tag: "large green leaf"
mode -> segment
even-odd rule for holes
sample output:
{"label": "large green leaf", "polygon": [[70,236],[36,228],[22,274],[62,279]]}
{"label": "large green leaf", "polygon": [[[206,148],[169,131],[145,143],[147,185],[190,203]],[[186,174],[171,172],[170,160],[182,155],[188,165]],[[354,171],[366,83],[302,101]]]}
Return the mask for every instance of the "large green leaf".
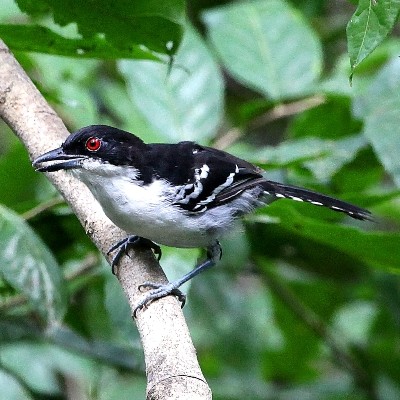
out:
{"label": "large green leaf", "polygon": [[391,60],[375,75],[373,80],[355,97],[353,105],[353,110],[357,118],[363,119],[372,113],[377,109],[382,107],[382,103],[388,101],[392,101],[400,98],[400,93],[399,89],[400,85],[400,61],[397,55]]}
{"label": "large green leaf", "polygon": [[380,104],[380,107],[375,109],[365,120],[364,133],[371,143],[377,156],[398,187],[400,187],[400,158],[399,154],[400,146],[400,127],[399,123],[400,115],[400,98],[392,101],[387,101]]}
{"label": "large green leaf", "polygon": [[2,345],[1,352],[1,364],[16,376],[29,388],[35,392],[43,395],[35,398],[47,398],[45,394],[61,392],[62,382],[59,378],[65,373],[69,373],[71,378],[87,379],[96,369],[96,364],[91,360],[85,357],[81,354],[74,354],[50,344],[39,342],[11,342]]}
{"label": "large green leaf", "polygon": [[206,140],[214,135],[222,117],[223,107],[223,84],[220,72],[209,51],[199,36],[192,28],[188,28],[170,73],[167,66],[146,61],[121,61],[119,66],[128,84],[131,99],[146,118],[151,126],[161,134],[167,141],[190,140]]}
{"label": "large green leaf", "polygon": [[281,143],[275,146],[265,146],[261,147],[247,146],[243,144],[236,145],[231,148],[230,152],[255,164],[259,164],[265,168],[282,168],[301,164],[307,161],[323,158],[329,155],[331,151],[329,144],[333,142],[311,137],[307,137],[297,140],[289,140]]}
{"label": "large green leaf", "polygon": [[[342,253],[347,256],[369,265],[379,268],[383,268],[389,271],[393,271],[400,272],[399,262],[400,258],[400,234],[389,232],[377,232],[364,230],[350,226],[330,223],[304,216],[289,205],[283,204],[283,201],[278,204],[274,204],[268,207],[265,212],[268,216],[276,216],[281,227],[291,234],[308,239],[317,244],[328,246]],[[369,225],[365,223],[365,229]],[[314,248],[308,251],[316,251]]]}
{"label": "large green leaf", "polygon": [[400,159],[399,155],[400,143],[400,130],[399,126],[400,112],[400,91],[398,90],[400,83],[400,61],[397,56],[383,68],[364,92],[356,98],[354,109],[356,115],[364,119],[365,124],[364,129],[364,133],[371,143],[375,152],[377,157],[398,186],[400,185]]}
{"label": "large green leaf", "polygon": [[397,20],[400,10],[400,0],[381,0],[377,1],[371,0],[360,0],[357,8],[347,27],[348,49],[352,71],[362,61],[383,41],[393,28]]}
{"label": "large green leaf", "polygon": [[[89,340],[63,325],[58,325],[46,332],[48,339],[54,344],[64,348],[68,349],[81,356],[85,356],[89,358],[96,359],[109,365],[114,365],[118,367],[134,370],[138,373],[143,373],[143,366],[141,357],[137,355],[132,347],[132,343],[128,346],[124,347],[116,344],[115,338],[111,341],[93,339]],[[132,318],[127,318],[126,322],[130,322],[133,330]],[[133,336],[130,337],[132,341]]]}
{"label": "large green leaf", "polygon": [[[27,155],[26,151],[21,142],[16,142],[7,153],[0,158],[0,182],[2,183],[2,187],[6,187],[10,190],[0,190],[0,203],[4,204],[8,207],[16,207],[19,203],[32,201],[37,198],[36,195],[40,192],[41,194],[46,193],[46,185],[49,186],[43,177],[36,173],[31,166],[31,163]],[[15,179],[15,171],[18,170],[18,179]]]}
{"label": "large green leaf", "polygon": [[375,304],[369,301],[355,301],[357,302],[347,304],[338,311],[333,321],[333,325],[335,330],[342,333],[341,339],[342,343],[346,342],[350,345],[357,344],[361,346],[366,345],[370,334],[370,331],[373,327],[378,311]]}
{"label": "large green leaf", "polygon": [[[118,126],[122,129],[132,132],[138,135],[146,142],[158,142],[163,140],[164,136],[153,129],[149,122],[144,117],[138,108],[128,96],[128,91],[125,84],[117,84],[114,82],[101,82],[99,94],[103,102],[118,120]],[[107,121],[101,122],[109,125],[115,122],[111,123]]]}
{"label": "large green leaf", "polygon": [[91,58],[113,59],[118,58],[132,58],[158,60],[160,59],[152,52],[141,47],[130,43],[124,43],[114,44],[99,36],[91,38],[78,39],[68,38],[62,36],[46,27],[35,25],[10,25],[2,24],[0,27],[0,38],[14,51],[25,51],[52,54],[72,57]]}
{"label": "large green leaf", "polygon": [[55,259],[45,245],[30,227],[16,214],[1,205],[0,208],[0,275],[12,286],[23,293],[29,301],[46,320],[50,324],[62,318],[66,308],[66,295],[63,283],[63,277]]}
{"label": "large green leaf", "polygon": [[0,369],[0,390],[3,398],[10,400],[32,400],[33,398],[26,389],[17,378],[11,375],[11,374]]}
{"label": "large green leaf", "polygon": [[333,175],[337,172],[345,165],[352,161],[356,157],[358,152],[368,144],[363,135],[352,135],[340,139],[340,140],[331,141],[327,140],[323,141],[325,145],[325,149],[327,153],[326,157],[319,159],[307,161],[305,164],[315,177],[321,182],[329,182]]}
{"label": "large green leaf", "polygon": [[351,135],[338,140],[322,139],[315,137],[306,137],[295,140],[290,140],[282,143],[276,146],[265,146],[259,149],[252,147],[233,147],[235,154],[253,163],[258,164],[266,168],[279,168],[304,164],[319,181],[328,181],[341,168],[355,158],[359,150],[366,146],[367,143],[363,135]]}
{"label": "large green leaf", "polygon": [[143,45],[153,50],[166,53],[172,49],[176,49],[181,38],[184,15],[184,0],[166,0],[161,3],[155,0],[137,0],[133,2],[129,0],[119,0],[111,2],[107,0],[100,0],[95,3],[89,2],[78,2],[74,0],[42,0],[33,2],[29,0],[18,0],[18,4],[23,11],[33,14],[39,8],[47,7],[52,14],[56,23],[62,26],[72,23],[76,23],[80,34],[85,38],[90,38],[103,34],[107,40],[116,45],[124,43]]}
{"label": "large green leaf", "polygon": [[[351,107],[351,101],[350,97],[337,95],[333,96],[327,96],[322,104],[295,115],[293,119],[289,122],[288,133],[289,137],[294,137],[296,138],[309,136],[314,137],[318,137],[322,139],[331,139],[336,140],[355,133],[360,130],[361,123],[353,118]],[[348,74],[347,72],[346,82],[348,85]]]}
{"label": "large green leaf", "polygon": [[263,0],[254,2],[235,3],[209,11],[204,14],[204,18],[209,30],[210,38],[225,66],[232,75],[240,81],[269,97],[275,100],[279,100],[304,95],[310,92],[321,71],[322,58],[321,47],[317,37],[308,25],[299,12],[281,0]]}

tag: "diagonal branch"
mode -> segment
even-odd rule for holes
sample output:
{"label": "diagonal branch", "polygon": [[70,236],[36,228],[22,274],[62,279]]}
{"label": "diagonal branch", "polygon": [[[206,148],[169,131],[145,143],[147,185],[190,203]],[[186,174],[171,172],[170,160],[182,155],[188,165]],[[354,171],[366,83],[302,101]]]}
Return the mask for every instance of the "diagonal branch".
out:
{"label": "diagonal branch", "polygon": [[[145,312],[139,312],[136,321],[137,326],[140,333],[145,355],[147,379],[147,399],[211,399],[211,393],[198,364],[195,351],[178,301],[170,296],[153,303]],[[10,52],[6,45],[0,39],[0,115],[25,145],[32,159],[46,151],[59,146],[69,133],[62,121],[50,107]],[[117,228],[105,215],[86,187],[80,182],[63,172],[46,175],[69,204],[89,236],[104,255],[111,244],[126,235],[123,231]],[[130,253],[131,258],[123,257],[117,272],[117,276],[129,301],[132,311],[143,294],[137,290],[139,284],[145,281],[165,282],[166,278],[151,252],[147,250],[138,250]]]}

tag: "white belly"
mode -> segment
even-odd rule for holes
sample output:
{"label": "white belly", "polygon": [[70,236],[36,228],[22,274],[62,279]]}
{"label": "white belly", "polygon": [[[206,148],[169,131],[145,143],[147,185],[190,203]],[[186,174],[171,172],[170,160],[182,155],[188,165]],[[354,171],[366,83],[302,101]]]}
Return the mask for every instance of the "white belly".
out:
{"label": "white belly", "polygon": [[231,230],[238,214],[245,213],[262,204],[258,199],[261,188],[254,188],[254,192],[246,191],[226,205],[222,205],[210,209],[205,212],[191,213],[183,210],[173,203],[176,198],[176,190],[163,180],[158,180],[148,185],[139,185],[137,179],[137,172],[134,168],[126,171],[126,175],[121,176],[121,170],[109,164],[97,166],[96,162],[91,162],[85,170],[81,169],[71,170],[74,175],[86,184],[100,204],[108,218],[129,234],[137,235],[151,240],[159,244],[175,247],[206,247],[212,244],[225,233]]}
{"label": "white belly", "polygon": [[[233,219],[227,213],[226,217],[222,217],[217,209],[212,210],[214,215],[205,216],[203,212],[198,214],[183,213],[179,206],[173,205],[171,199],[165,191],[166,185],[162,180],[147,186],[139,186],[127,178],[113,178],[92,176],[90,180],[85,182],[101,205],[106,215],[119,227],[128,233],[147,238],[159,244],[175,247],[205,247],[211,244],[225,231],[230,229],[233,223]],[[210,225],[210,216],[212,217]],[[207,218],[207,222],[203,219]]]}

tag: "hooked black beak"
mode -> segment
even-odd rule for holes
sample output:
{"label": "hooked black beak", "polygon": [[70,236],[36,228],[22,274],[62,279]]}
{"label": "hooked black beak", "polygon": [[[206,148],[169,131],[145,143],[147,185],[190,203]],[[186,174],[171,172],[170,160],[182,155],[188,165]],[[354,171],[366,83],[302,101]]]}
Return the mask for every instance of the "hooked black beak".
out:
{"label": "hooked black beak", "polygon": [[[71,169],[80,168],[82,159],[83,160],[87,157],[79,155],[69,155],[64,153],[62,147],[55,149],[50,151],[38,157],[32,162],[32,166],[34,167],[36,171],[43,172],[52,172],[60,170],[66,170]],[[48,163],[47,165],[41,166],[39,165],[43,163]],[[62,161],[66,159],[68,161]]]}

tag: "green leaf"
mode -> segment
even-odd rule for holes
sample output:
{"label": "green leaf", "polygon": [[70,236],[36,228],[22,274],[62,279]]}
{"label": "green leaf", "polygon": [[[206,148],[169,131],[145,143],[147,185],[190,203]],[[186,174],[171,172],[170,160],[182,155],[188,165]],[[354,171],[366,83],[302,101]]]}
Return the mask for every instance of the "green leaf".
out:
{"label": "green leaf", "polygon": [[[336,139],[351,135],[360,130],[361,123],[353,118],[351,107],[351,102],[349,97],[335,95],[326,98],[324,103],[296,115],[290,123],[289,128],[289,136],[298,138],[307,136],[318,137],[322,139]],[[348,85],[348,78],[346,82]]]}
{"label": "green leaf", "polygon": [[34,398],[30,396],[28,391],[21,384],[17,378],[6,372],[0,369],[0,391],[4,399],[11,400],[30,400]]}
{"label": "green leaf", "polygon": [[379,107],[365,119],[364,134],[370,141],[377,156],[398,187],[400,187],[400,159],[399,155],[400,143],[400,131],[399,120],[400,98],[395,100],[381,103]]}
{"label": "green leaf", "polygon": [[14,0],[2,0],[2,7],[0,7],[0,21],[5,21],[9,19],[14,17],[15,15],[20,13],[19,9]]}
{"label": "green leaf", "polygon": [[16,316],[2,315],[2,318],[0,320],[0,343],[11,342],[23,341],[27,341],[32,340],[41,336],[43,327],[36,325],[38,321],[33,322],[33,320],[29,319],[22,315]]}
{"label": "green leaf", "polygon": [[[384,169],[379,162],[376,157],[371,146],[369,146],[359,151],[352,161],[344,166],[334,174],[330,183],[335,189],[336,193],[348,193],[352,195],[347,199],[350,201],[355,201],[357,204],[361,199],[363,205],[371,204],[363,201],[367,198],[366,190],[377,192],[376,188],[381,188],[381,182],[385,175]],[[387,188],[387,190],[391,190],[394,188]]]}
{"label": "green leaf", "polygon": [[236,79],[275,100],[281,100],[298,96],[302,96],[312,91],[312,86],[321,73],[322,57],[321,46],[317,37],[300,13],[282,0],[265,0],[241,3],[235,3],[209,11],[204,14],[204,19],[208,27],[210,38],[226,68]]}
{"label": "green leaf", "polygon": [[43,394],[40,398],[46,398],[45,394],[60,395],[62,388],[62,384],[59,378],[67,374],[73,379],[80,379],[84,381],[94,374],[98,366],[91,360],[86,358],[80,354],[75,354],[53,345],[41,342],[11,342],[2,345],[1,352],[1,364],[11,371],[29,388],[35,392]]}
{"label": "green leaf", "polygon": [[361,301],[355,301],[357,302],[347,304],[341,309],[338,312],[333,319],[333,326],[336,331],[341,332],[341,339],[342,343],[347,342],[354,345],[365,346],[369,338],[369,333],[372,328],[376,318],[378,311],[375,304],[373,302]]}
{"label": "green leaf", "polygon": [[191,140],[204,141],[215,135],[217,128],[221,121],[223,110],[223,84],[220,72],[210,53],[199,36],[192,28],[188,28],[181,46],[178,52],[170,73],[167,66],[145,61],[120,61],[119,66],[128,84],[130,97],[137,107],[147,119],[149,124],[163,136],[166,141]]}
{"label": "green leaf", "polygon": [[[101,82],[99,93],[101,99],[118,122],[118,125],[121,129],[139,134],[141,138],[146,142],[158,142],[163,141],[164,136],[153,129],[138,108],[128,96],[128,91],[125,85],[112,82]],[[105,122],[109,125],[113,124]],[[121,99],[125,99],[122,102]]]}
{"label": "green leaf", "polygon": [[363,93],[356,98],[354,107],[354,111],[356,115],[364,119],[364,135],[368,138],[372,145],[377,157],[398,186],[400,185],[400,159],[398,155],[398,150],[400,147],[399,108],[400,104],[400,93],[398,89],[400,84],[400,61],[397,56],[383,68]]}
{"label": "green leaf", "polygon": [[97,400],[120,400],[139,399],[146,398],[146,378],[145,374],[140,376],[136,375],[128,375],[124,372],[114,369],[112,370],[107,370],[98,381],[96,388],[97,394]]}
{"label": "green leaf", "polygon": [[111,322],[113,326],[118,327],[116,330],[114,339],[121,338],[128,342],[137,336],[137,330],[132,322],[131,311],[125,295],[123,292],[119,283],[116,279],[111,279],[114,277],[109,277],[106,282],[105,287],[105,295],[104,304]]}
{"label": "green leaf", "polygon": [[78,31],[84,39],[91,39],[102,37],[112,46],[120,47],[121,45],[125,48],[134,45],[142,45],[153,51],[169,54],[178,47],[182,33],[182,25],[184,17],[184,0],[168,0],[161,2],[154,0],[119,0],[111,2],[107,0],[99,0],[94,3],[90,2],[70,0],[63,1],[55,0],[42,0],[34,2],[30,0],[18,0],[17,2],[21,10],[29,14],[34,15],[51,12],[56,23],[63,26],[73,23],[77,24]]}
{"label": "green leaf", "polygon": [[[329,223],[303,216],[292,207],[283,203],[283,201],[278,204],[273,204],[265,211],[268,215],[277,217],[280,225],[291,233],[311,240],[322,245],[327,245],[348,256],[352,257],[377,268],[382,268],[394,272],[400,272],[398,260],[400,259],[400,233],[374,232],[364,230],[350,226]],[[367,223],[363,224],[367,229]]]}
{"label": "green leaf", "polygon": [[363,135],[352,135],[336,140],[322,139],[315,137],[306,137],[296,140],[287,141],[275,146],[266,146],[260,149],[252,148],[235,148],[235,154],[250,161],[250,162],[261,165],[265,168],[279,168],[302,164],[306,166],[318,180],[322,182],[327,181],[341,168],[355,158],[359,150],[366,146],[367,143]]}
{"label": "green leaf", "polygon": [[[266,224],[262,223],[252,224],[250,229],[246,232],[251,237],[252,255],[263,264],[273,259],[280,265],[296,266],[296,270],[301,273],[310,272],[316,276],[338,282],[354,280],[360,274],[364,274],[368,268],[365,263],[354,257],[346,254],[330,244],[323,244],[307,235],[288,229],[286,225],[281,223],[279,218],[271,219],[270,211],[273,212],[274,208],[285,211],[286,209],[282,204],[283,200],[276,205],[272,204],[267,210],[263,211],[250,219],[259,222],[270,222]],[[308,205],[308,209],[303,212],[312,213],[317,217],[323,215],[333,215],[327,211],[323,212]],[[292,209],[297,208],[305,209],[307,205],[295,205],[291,204]],[[304,279],[309,280],[307,273]],[[287,208],[291,208],[288,204]],[[326,235],[329,235],[328,230]]]}
{"label": "green leaf", "polygon": [[307,161],[326,157],[330,153],[330,149],[326,146],[328,141],[317,138],[307,137],[307,138],[296,140],[289,140],[281,143],[276,146],[264,146],[260,148],[256,148],[252,146],[234,146],[229,150],[238,156],[247,160],[253,163],[261,165],[265,168],[281,168],[300,164]]}
{"label": "green leaf", "polygon": [[4,207],[0,206],[0,274],[7,282],[26,296],[28,300],[47,321],[49,325],[62,318],[66,308],[66,296],[64,288],[62,275],[56,261],[50,252],[31,228],[16,214]]}
{"label": "green leaf", "polygon": [[99,36],[91,38],[77,39],[66,38],[45,27],[36,25],[8,25],[2,24],[0,27],[0,36],[12,51],[25,51],[52,54],[72,57],[112,59],[121,58],[130,58],[159,60],[160,58],[150,51],[138,45],[128,43],[122,43],[114,44]]}
{"label": "green leaf", "polygon": [[[37,174],[31,166],[31,162],[27,156],[26,150],[21,142],[16,142],[7,153],[0,157],[0,180],[2,187],[6,187],[10,190],[0,190],[0,203],[10,207],[16,207],[19,203],[31,201],[36,198],[37,192],[46,193],[45,187],[46,187],[45,179]],[[18,179],[15,179],[15,171],[18,170]]]}
{"label": "green leaf", "polygon": [[358,66],[386,37],[392,30],[397,20],[400,10],[400,0],[360,0],[357,8],[353,16],[347,26],[348,49],[352,70]]}
{"label": "green leaf", "polygon": [[361,119],[374,112],[375,109],[381,107],[383,102],[395,100],[400,98],[400,93],[398,89],[400,85],[400,61],[397,55],[383,67],[366,88],[361,92],[358,95],[354,100],[353,109],[355,116]]}
{"label": "green leaf", "polygon": [[[135,352],[132,349],[132,343],[125,347],[116,345],[116,341],[112,342],[97,340],[95,339],[89,340],[78,334],[67,327],[62,325],[57,325],[52,329],[47,331],[47,338],[54,344],[72,351],[81,356],[84,356],[96,359],[106,364],[128,369],[133,370],[138,373],[143,373],[142,359],[136,356]],[[131,316],[128,313],[127,323],[129,322],[134,330]]]}
{"label": "green leaf", "polygon": [[358,152],[368,144],[363,135],[351,135],[343,138],[339,140],[331,141],[328,140],[324,141],[326,153],[328,153],[326,157],[306,162],[305,165],[320,182],[328,182],[333,176],[337,172],[345,165],[352,161],[357,156]]}

